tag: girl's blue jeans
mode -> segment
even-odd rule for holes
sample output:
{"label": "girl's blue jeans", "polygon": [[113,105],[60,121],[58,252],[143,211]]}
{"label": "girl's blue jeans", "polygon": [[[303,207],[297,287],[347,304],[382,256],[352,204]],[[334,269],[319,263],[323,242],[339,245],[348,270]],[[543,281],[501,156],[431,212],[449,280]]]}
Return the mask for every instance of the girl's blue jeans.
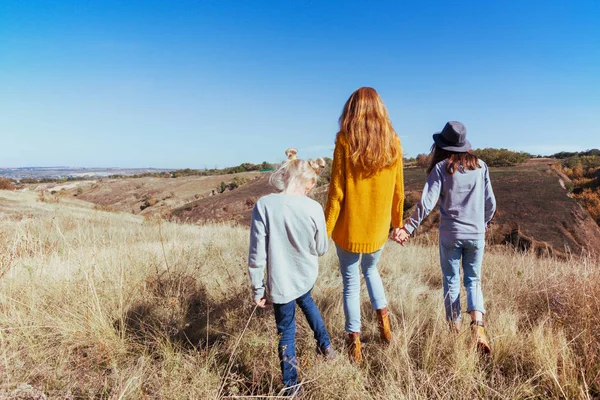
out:
{"label": "girl's blue jeans", "polygon": [[298,380],[295,341],[296,326],[295,321],[296,304],[299,306],[305,316],[310,327],[314,333],[314,337],[320,350],[324,350],[331,345],[329,336],[318,308],[311,295],[310,289],[307,293],[292,301],[284,304],[273,304],[277,329],[280,338],[278,351],[284,386],[288,387],[296,385]]}
{"label": "girl's blue jeans", "polygon": [[446,313],[446,317],[448,321],[461,321],[460,292],[460,263],[462,257],[463,277],[463,283],[466,291],[467,299],[467,312],[478,311],[485,313],[483,297],[481,286],[481,266],[484,254],[485,240],[462,240],[458,239],[452,240],[444,239],[440,237],[440,261],[443,278],[444,302]]}
{"label": "girl's blue jeans", "polygon": [[379,273],[377,269],[377,264],[382,252],[383,248],[373,253],[363,253],[361,259],[361,253],[353,253],[336,246],[343,283],[343,301],[345,317],[345,332],[360,332],[361,328],[360,297],[360,277],[359,264],[360,264],[373,309],[376,310],[381,309],[387,306],[387,302],[382,281]]}

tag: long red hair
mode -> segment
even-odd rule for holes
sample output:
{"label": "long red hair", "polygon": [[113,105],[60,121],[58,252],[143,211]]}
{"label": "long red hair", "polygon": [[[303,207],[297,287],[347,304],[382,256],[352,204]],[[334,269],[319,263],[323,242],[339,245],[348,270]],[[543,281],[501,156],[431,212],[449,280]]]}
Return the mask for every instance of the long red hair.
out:
{"label": "long red hair", "polygon": [[394,164],[401,155],[401,148],[399,139],[393,127],[386,108],[377,91],[370,87],[362,87],[353,92],[347,101],[339,120],[340,129],[338,135],[345,135],[349,144],[350,152],[349,156],[353,165],[362,167],[366,172],[374,172]]}

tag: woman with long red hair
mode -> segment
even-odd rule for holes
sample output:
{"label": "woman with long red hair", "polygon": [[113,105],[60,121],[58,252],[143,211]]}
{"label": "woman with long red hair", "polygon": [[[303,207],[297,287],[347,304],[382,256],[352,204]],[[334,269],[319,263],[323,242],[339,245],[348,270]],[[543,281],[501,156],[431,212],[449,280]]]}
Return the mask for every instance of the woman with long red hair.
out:
{"label": "woman with long red hair", "polygon": [[346,102],[339,120],[339,130],[336,139],[328,199],[325,211],[328,235],[332,236],[336,245],[343,282],[343,298],[348,349],[351,361],[357,364],[362,360],[360,338],[361,323],[360,304],[360,265],[372,305],[377,314],[380,337],[387,344],[392,338],[384,288],[377,266],[384,245],[388,238],[390,225],[394,227],[396,234],[402,225],[404,196],[402,154],[400,139],[394,130],[385,105],[374,88],[362,87],[355,91]]}

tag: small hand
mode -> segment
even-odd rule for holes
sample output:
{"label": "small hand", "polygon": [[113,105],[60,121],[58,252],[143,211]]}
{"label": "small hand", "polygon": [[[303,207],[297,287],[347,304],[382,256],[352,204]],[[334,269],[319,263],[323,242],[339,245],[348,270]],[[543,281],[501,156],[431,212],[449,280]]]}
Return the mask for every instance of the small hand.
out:
{"label": "small hand", "polygon": [[262,298],[258,300],[254,300],[255,305],[261,308],[265,308],[266,306],[266,298],[262,297],[264,298]]}
{"label": "small hand", "polygon": [[399,228],[394,228],[394,229],[391,236],[392,240],[396,241],[398,243],[403,246],[410,236],[410,235],[407,230],[403,227]]}

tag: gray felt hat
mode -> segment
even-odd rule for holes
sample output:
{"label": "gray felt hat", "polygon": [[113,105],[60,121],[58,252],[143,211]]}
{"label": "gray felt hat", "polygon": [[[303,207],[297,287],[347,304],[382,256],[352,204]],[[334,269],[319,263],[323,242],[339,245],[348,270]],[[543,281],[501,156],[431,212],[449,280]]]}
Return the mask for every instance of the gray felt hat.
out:
{"label": "gray felt hat", "polygon": [[461,123],[457,121],[448,121],[442,131],[432,135],[436,146],[444,150],[456,152],[468,152],[471,148],[471,144],[466,138],[466,127]]}

